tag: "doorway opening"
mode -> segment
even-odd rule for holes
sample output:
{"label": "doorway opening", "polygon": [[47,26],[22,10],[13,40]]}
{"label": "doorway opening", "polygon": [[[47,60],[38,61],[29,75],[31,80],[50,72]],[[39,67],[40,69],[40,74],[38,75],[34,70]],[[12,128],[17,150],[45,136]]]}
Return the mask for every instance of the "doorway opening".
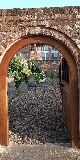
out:
{"label": "doorway opening", "polygon": [[[67,62],[68,65],[70,69],[70,72],[69,85],[62,83],[62,87],[61,85],[63,95],[62,96],[62,102],[63,110],[67,118],[66,123],[68,124],[68,128],[70,132],[71,138],[71,143],[72,147],[78,147],[79,143],[79,107],[78,100],[79,102],[78,95],[78,74],[76,62],[72,53],[70,49],[65,44],[58,40],[53,37],[44,36],[40,35],[36,35],[24,38],[23,38],[14,43],[6,52],[6,53],[4,56],[0,65],[0,77],[1,75],[0,84],[0,90],[1,90],[0,94],[1,100],[0,98],[1,113],[0,111],[1,123],[1,128],[2,128],[0,132],[0,144],[4,145],[8,145],[9,139],[9,129],[8,112],[8,108],[7,89],[7,73],[9,64],[14,55],[22,48],[27,45],[32,44],[46,44],[51,46],[57,49],[63,56]],[[70,113],[69,116],[68,118],[68,113]],[[67,107],[66,105],[67,103]]]}
{"label": "doorway opening", "polygon": [[[62,99],[60,87],[61,80],[60,79],[60,74],[62,78],[66,78],[66,75],[61,75],[62,73],[61,69],[63,70],[62,54],[56,49],[52,47],[50,52],[50,46],[46,45],[38,45],[36,48],[38,47],[39,53],[36,57],[34,53],[33,54],[34,49],[30,51],[29,53],[30,49],[28,50],[29,46],[27,46],[23,48],[16,53],[17,57],[16,55],[12,60],[9,68],[8,71],[13,77],[9,77],[8,90],[8,95],[9,117],[9,139],[10,143],[19,143],[36,144],[51,143],[58,144],[64,146],[71,146],[71,141],[70,136],[68,130],[64,121],[62,109]],[[24,63],[27,68],[27,74],[25,69],[25,71],[27,78],[27,82],[25,81],[25,77],[21,77],[22,79],[21,83],[19,85],[17,89],[15,83],[13,80],[14,75],[16,74],[17,70],[17,64],[19,59],[21,63],[21,65],[23,61]],[[28,69],[30,74],[28,76]],[[45,57],[43,57],[43,52],[44,54]],[[45,51],[46,49],[47,47],[47,52]],[[41,49],[42,51],[42,56],[41,53]],[[29,55],[29,57],[27,56],[25,55]],[[19,67],[18,65],[18,69],[19,71]]]}

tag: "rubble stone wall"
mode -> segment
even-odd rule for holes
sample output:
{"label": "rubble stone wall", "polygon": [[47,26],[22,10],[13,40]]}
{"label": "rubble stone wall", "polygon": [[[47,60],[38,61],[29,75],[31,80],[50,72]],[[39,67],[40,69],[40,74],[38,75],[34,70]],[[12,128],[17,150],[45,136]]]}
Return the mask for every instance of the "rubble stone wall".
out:
{"label": "rubble stone wall", "polygon": [[23,37],[28,36],[40,34],[50,36],[52,36],[59,40],[61,40],[67,47],[71,48],[72,51],[74,55],[78,58],[79,54],[79,51],[77,47],[79,45],[80,41],[80,6],[75,6],[77,7],[69,7],[43,8],[36,8],[12,9],[0,9],[0,61],[1,61],[5,53],[5,49],[7,49],[11,44],[20,39]]}

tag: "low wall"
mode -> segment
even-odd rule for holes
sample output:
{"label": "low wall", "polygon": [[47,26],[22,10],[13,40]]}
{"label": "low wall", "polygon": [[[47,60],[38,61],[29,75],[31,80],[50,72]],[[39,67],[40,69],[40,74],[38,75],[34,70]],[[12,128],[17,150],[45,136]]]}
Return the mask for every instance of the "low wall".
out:
{"label": "low wall", "polygon": [[59,68],[60,60],[53,60],[55,61],[51,60],[47,60],[49,61],[42,61],[41,67],[44,72],[51,73],[58,72],[59,70]]}

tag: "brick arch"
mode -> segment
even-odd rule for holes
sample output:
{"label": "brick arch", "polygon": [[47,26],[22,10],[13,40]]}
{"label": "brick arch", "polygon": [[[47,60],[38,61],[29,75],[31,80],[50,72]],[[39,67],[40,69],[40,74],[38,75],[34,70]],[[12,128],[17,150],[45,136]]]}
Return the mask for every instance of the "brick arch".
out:
{"label": "brick arch", "polygon": [[73,55],[71,48],[67,47],[67,45],[61,41],[57,39],[54,38],[56,37],[52,37],[43,35],[31,35],[33,36],[28,36],[21,39],[17,41],[10,46],[6,52],[1,62],[0,67],[0,103],[0,111],[1,109],[0,116],[0,144],[4,145],[8,145],[9,139],[9,130],[8,113],[8,108],[7,91],[7,72],[9,64],[11,60],[17,51],[24,47],[25,46],[34,43],[42,44],[44,43],[54,47],[58,49],[62,54],[67,61],[68,64],[70,69],[70,82],[69,86],[70,94],[70,113],[71,133],[71,137],[72,147],[78,147],[79,139],[79,122],[78,118],[79,114],[78,109],[79,109],[78,102],[78,74],[76,61]]}
{"label": "brick arch", "polygon": [[[65,32],[58,29],[53,28],[44,26],[42,25],[38,26],[34,26],[36,27],[32,26],[27,27],[29,28],[24,28],[24,31],[19,30],[19,33],[16,33],[16,37],[10,33],[12,38],[12,39],[9,37],[8,36],[6,40],[4,40],[4,44],[2,40],[1,46],[3,49],[4,47],[4,49],[1,54],[0,59],[0,64],[3,58],[6,53],[7,50],[15,43],[20,40],[25,38],[26,36],[26,38],[32,36],[37,36],[39,35],[44,36],[51,37],[63,43],[64,43],[64,44],[72,53],[76,60],[78,59],[78,55],[80,54],[79,49],[77,46],[78,45],[74,42],[76,41],[73,41],[71,37],[70,37],[66,34],[65,33]],[[8,43],[6,42],[9,41]]]}

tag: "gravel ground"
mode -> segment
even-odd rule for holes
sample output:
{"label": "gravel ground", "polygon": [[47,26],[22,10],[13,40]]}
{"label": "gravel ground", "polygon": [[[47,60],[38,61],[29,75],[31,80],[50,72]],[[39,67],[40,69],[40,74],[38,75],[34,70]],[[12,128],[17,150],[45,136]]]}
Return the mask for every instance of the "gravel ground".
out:
{"label": "gravel ground", "polygon": [[36,87],[29,87],[28,91],[25,93],[14,95],[9,95],[9,115],[10,129],[9,134],[10,132],[10,139],[9,137],[10,142],[8,147],[4,147],[0,146],[0,160],[23,160],[21,159],[28,160],[80,160],[80,150],[70,148],[70,137],[62,116],[62,108],[61,95],[59,87],[59,82],[57,78],[56,78],[52,80],[48,78],[45,82],[40,84]]}
{"label": "gravel ground", "polygon": [[61,95],[59,87],[59,83],[57,78],[52,79],[47,79],[44,83],[40,83],[37,87],[29,87],[27,93],[18,94],[15,96],[9,96],[9,111],[10,131],[10,143],[17,143],[36,144],[55,143],[68,143],[70,142],[70,138],[66,127],[62,116],[62,110]]}

